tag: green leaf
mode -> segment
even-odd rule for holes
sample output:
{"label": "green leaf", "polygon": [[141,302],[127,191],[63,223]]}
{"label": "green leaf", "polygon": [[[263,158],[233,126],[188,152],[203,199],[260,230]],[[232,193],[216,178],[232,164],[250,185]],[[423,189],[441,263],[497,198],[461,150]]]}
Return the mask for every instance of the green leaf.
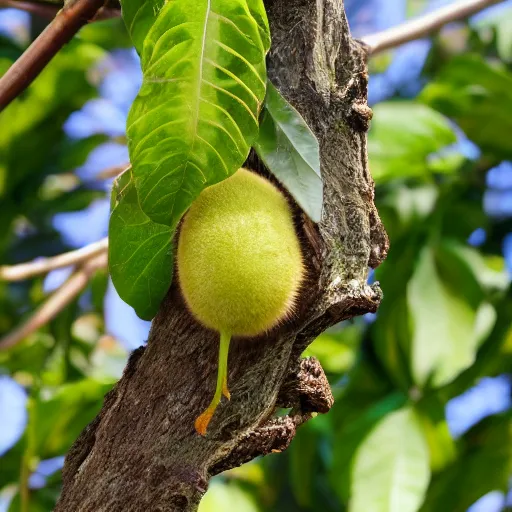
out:
{"label": "green leaf", "polygon": [[259,137],[254,146],[256,152],[268,168],[285,187],[314,222],[319,222],[321,218],[323,198],[323,184],[320,171],[320,161],[318,141],[301,116],[281,95],[271,83],[267,81],[267,92],[261,118]]}
{"label": "green leaf", "polygon": [[433,479],[425,504],[421,509],[422,512],[437,512],[446,510],[452,512],[464,512],[481,497],[491,491],[496,490],[507,491],[512,470],[512,422],[510,413],[504,415],[487,418],[470,430],[465,436],[461,444],[462,454],[452,465]]}
{"label": "green leaf", "polygon": [[142,53],[144,41],[148,33],[156,19],[160,11],[165,4],[165,0],[121,0],[122,16],[135,48],[140,55]]}
{"label": "green leaf", "polygon": [[239,512],[259,512],[261,509],[252,495],[233,482],[225,484],[214,481],[209,487],[206,494],[200,503],[198,512],[215,512],[232,510]]}
{"label": "green leaf", "polygon": [[303,357],[314,356],[319,360],[324,370],[329,373],[342,373],[348,371],[354,364],[356,360],[357,352],[363,333],[362,325],[352,324],[348,324],[337,332],[329,331],[322,334],[313,341],[303,354]]}
{"label": "green leaf", "polygon": [[431,393],[427,395],[416,404],[416,412],[421,423],[423,431],[429,447],[430,461],[430,467],[433,472],[437,472],[443,469],[456,460],[457,455],[457,451],[445,417],[445,402],[441,400],[438,394]]}
{"label": "green leaf", "polygon": [[491,28],[495,30],[496,34],[496,44],[499,56],[505,61],[512,61],[512,8],[505,9],[507,10],[500,9],[493,15],[489,15],[480,20],[476,24],[476,28],[480,31]]}
{"label": "green leaf", "polygon": [[416,269],[407,287],[407,297],[413,332],[412,340],[411,369],[417,385],[424,386],[431,376],[433,386],[441,386],[451,381],[463,370],[467,368],[474,362],[479,341],[479,337],[475,328],[476,322],[476,311],[465,298],[455,294],[439,276],[435,263],[434,253],[430,247],[425,247],[420,254]]}
{"label": "green leaf", "polygon": [[34,455],[42,459],[58,456],[66,453],[86,425],[94,418],[101,408],[104,396],[112,387],[114,379],[108,383],[96,381],[92,379],[85,379],[74,383],[61,386],[53,390],[49,388],[43,388],[35,404],[34,412],[29,421],[35,421],[33,428],[35,433],[34,446]]}
{"label": "green leaf", "polygon": [[512,108],[512,73],[504,67],[488,62],[478,55],[467,54],[456,57],[447,63],[434,81],[430,82],[422,92],[420,98],[423,102],[455,120],[468,136],[472,140],[485,152],[490,154],[494,158],[512,158],[512,148],[509,135],[512,131],[512,121],[509,113]]}
{"label": "green leaf", "polygon": [[349,507],[349,512],[416,512],[423,501],[430,479],[428,447],[416,415],[411,408],[404,408],[385,417],[374,429],[359,448],[353,465],[352,496]]}
{"label": "green leaf", "polygon": [[[333,453],[333,462],[329,477],[332,486],[342,501],[347,501],[350,495],[352,464],[355,456],[364,439],[372,430],[386,415],[403,407],[406,402],[406,396],[400,393],[395,392],[381,399],[377,398],[373,393],[369,398],[360,385],[356,385],[350,394],[343,396],[336,404],[333,411],[341,418],[341,428],[335,432],[336,437],[340,442],[335,443]],[[359,375],[359,381],[364,377],[366,382],[374,376],[370,369]],[[367,406],[368,402],[372,405]]]}
{"label": "green leaf", "polygon": [[[385,102],[375,106],[372,124],[368,137],[368,150],[372,175],[377,182],[404,177],[420,176],[430,173],[428,160],[430,156],[446,146],[455,142],[456,137],[447,119],[438,113],[424,105],[410,101],[401,102]],[[455,171],[454,167],[446,167],[447,172]],[[438,171],[445,169],[441,167],[434,170]]]}
{"label": "green leaf", "polygon": [[152,9],[148,15],[145,10],[133,18],[134,24],[147,22],[146,14],[154,21],[144,40],[141,62],[144,77],[142,86],[129,114],[127,126],[128,143],[134,178],[141,208],[153,221],[170,226],[175,226],[180,217],[203,189],[232,175],[244,162],[251,146],[258,134],[258,115],[265,95],[266,85],[265,55],[269,47],[268,29],[262,0],[254,0],[249,8],[245,0],[205,0],[194,2],[187,0],[174,0],[164,4],[155,20]]}
{"label": "green leaf", "polygon": [[454,259],[454,265],[466,268],[484,291],[506,291],[510,285],[510,278],[506,269],[504,259],[500,256],[484,256],[477,250],[464,244],[458,243],[454,241],[445,240],[441,248],[442,254],[440,259],[445,260],[450,257]]}
{"label": "green leaf", "polygon": [[173,265],[172,239],[174,230],[168,226],[156,223],[149,219],[140,208],[131,174],[128,170],[117,180],[112,193],[112,200],[114,205],[109,224],[109,267],[113,283],[118,293],[123,300],[133,307],[140,318],[150,320],[156,313],[160,303],[169,288],[172,279]]}

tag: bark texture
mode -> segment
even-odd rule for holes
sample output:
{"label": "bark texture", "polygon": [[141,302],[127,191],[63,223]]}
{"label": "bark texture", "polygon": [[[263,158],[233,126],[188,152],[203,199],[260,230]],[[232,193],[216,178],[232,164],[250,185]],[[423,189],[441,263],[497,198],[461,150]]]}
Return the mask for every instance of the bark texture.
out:
{"label": "bark texture", "polygon": [[[368,168],[366,134],[372,114],[366,103],[367,89],[366,50],[350,36],[342,0],[266,0],[273,41],[268,61],[270,79],[307,120],[320,142],[325,201],[322,223],[315,225],[296,207],[296,221],[308,269],[308,281],[304,286],[294,318],[267,335],[252,339],[233,340],[229,358],[229,382],[232,399],[220,405],[204,438],[194,432],[194,419],[208,404],[216,383],[218,334],[199,326],[186,310],[177,285],[173,285],[152,326],[147,346],[134,351],[120,381],[107,396],[101,413],[83,432],[67,456],[63,474],[63,491],[56,512],[195,511],[211,476],[262,455],[284,450],[292,440],[297,427],[315,412],[327,412],[334,401],[322,369],[315,359],[300,360],[301,353],[318,334],[339,321],[376,310],[382,296],[378,285],[367,286],[368,266],[375,267],[384,259],[389,245],[373,202],[373,182]],[[246,165],[265,174],[265,170],[253,154]],[[277,407],[292,407],[289,416],[275,418]]]}

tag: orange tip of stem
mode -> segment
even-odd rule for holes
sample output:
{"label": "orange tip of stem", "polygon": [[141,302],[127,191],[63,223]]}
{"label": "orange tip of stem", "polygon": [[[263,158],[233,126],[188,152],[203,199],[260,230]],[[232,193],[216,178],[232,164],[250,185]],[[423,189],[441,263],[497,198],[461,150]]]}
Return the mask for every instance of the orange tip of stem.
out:
{"label": "orange tip of stem", "polygon": [[207,408],[201,415],[196,418],[195,423],[195,429],[198,434],[205,436],[206,434],[207,428],[214,414],[215,408]]}
{"label": "orange tip of stem", "polygon": [[231,395],[226,383],[223,385],[222,392],[223,396],[229,400],[230,400]]}

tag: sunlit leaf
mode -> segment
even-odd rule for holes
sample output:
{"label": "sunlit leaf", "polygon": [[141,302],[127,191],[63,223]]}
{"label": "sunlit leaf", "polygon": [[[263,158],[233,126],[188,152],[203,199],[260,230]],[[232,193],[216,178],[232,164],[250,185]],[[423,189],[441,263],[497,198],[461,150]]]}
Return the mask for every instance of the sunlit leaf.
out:
{"label": "sunlit leaf", "polygon": [[213,512],[233,510],[239,512],[258,512],[262,510],[258,505],[256,501],[252,495],[243,489],[234,482],[225,484],[216,482],[209,486],[208,491],[200,503],[198,512]]}
{"label": "sunlit leaf", "polygon": [[[265,11],[262,0],[250,1],[250,8],[245,0],[174,0],[164,4],[155,18],[153,9],[144,5],[133,15],[132,24],[144,24],[143,32],[147,31],[141,53],[141,63],[144,77],[142,86],[132,106],[127,123],[127,135],[134,180],[141,208],[153,221],[170,226],[175,226],[180,217],[204,188],[230,176],[242,165],[258,133],[258,116],[266,91],[265,55],[270,46]],[[137,34],[134,41],[139,41],[142,36]]]}
{"label": "sunlit leaf", "polygon": [[140,208],[135,188],[129,170],[121,176],[112,192],[113,207],[109,227],[109,267],[113,283],[120,297],[134,308],[139,317],[150,320],[155,314],[171,283],[173,268],[173,257],[172,246],[173,228],[153,222]]}
{"label": "sunlit leaf", "polygon": [[320,161],[318,141],[301,116],[280,94],[272,84],[268,82],[264,108],[262,112],[259,137],[254,146],[257,153],[268,168],[283,184],[298,203],[314,222],[319,222],[321,218],[323,197],[323,185],[320,172]]}
{"label": "sunlit leaf", "polygon": [[385,417],[364,440],[357,452],[353,467],[352,486],[352,496],[349,507],[349,512],[416,512],[423,501],[430,479],[428,447],[416,415],[412,409],[404,408]]}
{"label": "sunlit leaf", "polygon": [[509,115],[512,105],[512,73],[502,66],[486,61],[482,56],[471,54],[464,54],[451,59],[434,80],[428,84],[419,97],[427,104],[446,115],[455,119],[470,139],[495,158],[512,158],[512,151],[509,134],[512,130],[512,121]]}
{"label": "sunlit leaf", "polygon": [[[410,101],[381,103],[375,106],[371,128],[368,137],[368,148],[372,175],[377,182],[403,177],[420,176],[430,173],[428,163],[430,156],[450,144],[456,141],[455,135],[447,119],[437,112],[421,104]],[[443,169],[453,173],[454,167],[434,169],[438,171]]]}
{"label": "sunlit leaf", "polygon": [[122,16],[135,48],[140,55],[142,52],[144,41],[148,33],[165,3],[165,0],[121,0]]}
{"label": "sunlit leaf", "polygon": [[[352,393],[342,396],[342,400],[337,402],[332,412],[336,413],[341,407],[342,422],[341,427],[334,432],[336,439],[344,441],[335,443],[333,453],[333,460],[329,478],[332,487],[343,502],[348,501],[351,495],[351,488],[353,477],[352,469],[354,458],[363,441],[383,418],[404,406],[406,399],[405,395],[395,392],[380,400],[374,396],[368,399],[360,384],[352,389]],[[359,374],[359,381],[372,376],[369,368]]]}
{"label": "sunlit leaf", "polygon": [[407,289],[407,297],[413,332],[411,352],[411,371],[416,382],[423,387],[431,377],[433,385],[438,386],[448,383],[462,371],[474,362],[479,339],[475,329],[476,311],[464,298],[456,295],[440,278],[435,263],[434,253],[431,248],[425,247],[420,254],[416,269]]}

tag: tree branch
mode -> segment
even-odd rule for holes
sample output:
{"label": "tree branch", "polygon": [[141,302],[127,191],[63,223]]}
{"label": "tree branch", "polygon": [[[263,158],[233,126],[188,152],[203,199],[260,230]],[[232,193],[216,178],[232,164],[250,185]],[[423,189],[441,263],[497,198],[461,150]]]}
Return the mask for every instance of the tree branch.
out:
{"label": "tree branch", "polygon": [[[318,412],[327,412],[333,400],[325,375],[316,360],[301,361],[301,355],[310,342],[330,325],[377,308],[381,298],[379,286],[367,284],[368,266],[376,267],[385,257],[389,244],[373,202],[373,183],[368,166],[366,133],[372,113],[366,104],[367,86],[366,50],[351,38],[341,0],[265,0],[272,33],[272,48],[268,58],[268,76],[288,101],[300,112],[319,140],[324,193],[323,219],[317,226],[294,204],[296,227],[301,241],[308,278],[300,295],[293,318],[264,335],[251,339],[233,339],[229,356],[230,402],[224,401],[216,412],[205,438],[194,431],[194,419],[207,406],[216,377],[218,334],[199,325],[185,306],[178,284],[174,283],[153,322],[147,345],[133,353],[121,380],[107,397],[100,415],[86,428],[67,456],[63,474],[63,489],[55,512],[107,510],[111,512],[137,512],[141,510],[195,512],[211,476],[261,455],[285,449],[293,438],[297,427]],[[246,166],[272,179],[261,162],[251,153]],[[276,409],[282,406],[293,410],[288,416],[275,418]]]}
{"label": "tree branch", "polygon": [[110,167],[103,170],[97,174],[96,179],[99,180],[106,180],[111,178],[115,178],[119,176],[132,167],[129,162],[123,164]]}
{"label": "tree branch", "polygon": [[417,19],[414,19],[403,24],[372,35],[366,36],[362,38],[362,42],[368,46],[370,54],[374,55],[381,52],[401,45],[408,42],[428,36],[441,29],[444,25],[467,18],[494,4],[502,2],[504,0],[461,0],[461,1],[448,5],[425,15]]}
{"label": "tree branch", "polygon": [[58,5],[35,1],[13,0],[0,0],[0,8],[13,8],[34,14],[46,19],[51,20],[56,16],[61,7]]}
{"label": "tree branch", "polygon": [[7,71],[0,79],[0,112],[25,89],[39,74],[54,56],[78,31],[82,26],[92,19],[103,5],[105,0],[70,0],[58,13],[53,20],[23,54]]}
{"label": "tree branch", "polygon": [[30,262],[11,266],[0,266],[0,280],[9,281],[17,281],[27,279],[38,275],[45,274],[53,270],[60,268],[78,264],[107,251],[109,239],[105,238],[97,242],[88,245],[82,248],[52,257],[46,258],[38,258]]}
{"label": "tree branch", "polygon": [[0,340],[0,350],[5,350],[15,345],[32,333],[55,317],[67,305],[86,287],[90,279],[96,270],[107,267],[107,253],[101,253],[88,261],[63,284],[58,290],[54,292],[44,304],[25,322],[6,336]]}

